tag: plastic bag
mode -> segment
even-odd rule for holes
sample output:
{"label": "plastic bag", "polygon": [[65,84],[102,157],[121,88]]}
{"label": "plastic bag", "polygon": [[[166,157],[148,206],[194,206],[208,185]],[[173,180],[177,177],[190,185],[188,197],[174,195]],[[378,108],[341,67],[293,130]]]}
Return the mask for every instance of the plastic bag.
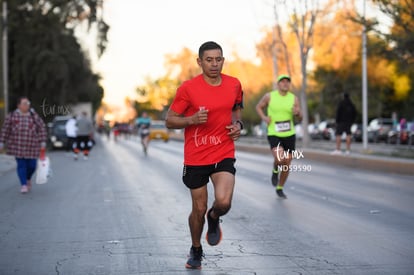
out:
{"label": "plastic bag", "polygon": [[44,158],[40,158],[38,161],[36,173],[36,184],[43,184],[47,183],[48,179],[49,178],[51,174],[50,163],[49,157],[45,156]]}

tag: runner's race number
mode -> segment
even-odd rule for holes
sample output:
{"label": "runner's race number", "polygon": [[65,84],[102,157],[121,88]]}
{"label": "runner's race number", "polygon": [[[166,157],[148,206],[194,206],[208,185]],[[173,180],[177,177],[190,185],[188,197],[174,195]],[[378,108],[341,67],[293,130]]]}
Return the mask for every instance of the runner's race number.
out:
{"label": "runner's race number", "polygon": [[280,122],[275,122],[275,131],[278,132],[286,132],[291,130],[291,125],[290,121],[284,121]]}

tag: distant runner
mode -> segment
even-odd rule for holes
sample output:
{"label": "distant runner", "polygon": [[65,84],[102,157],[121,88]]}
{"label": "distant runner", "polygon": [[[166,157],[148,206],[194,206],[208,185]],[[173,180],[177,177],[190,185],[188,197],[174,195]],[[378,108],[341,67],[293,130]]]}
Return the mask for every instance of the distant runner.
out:
{"label": "distant runner", "polygon": [[147,152],[149,144],[150,139],[149,138],[151,122],[151,120],[147,113],[147,112],[144,111],[141,116],[142,117],[137,118],[136,121],[137,128],[141,138],[141,142],[144,154],[147,155]]}
{"label": "distant runner", "polygon": [[[276,194],[281,198],[287,199],[283,189],[289,174],[289,168],[292,158],[292,153],[295,149],[296,136],[295,134],[294,119],[301,120],[302,118],[301,110],[298,98],[289,90],[291,81],[290,76],[281,74],[278,78],[278,89],[265,94],[256,106],[256,110],[262,120],[266,122],[268,126],[268,140],[274,159],[274,166],[271,179],[272,185],[276,187]],[[267,115],[263,112],[264,108],[267,108]],[[282,171],[278,170],[282,167]]]}

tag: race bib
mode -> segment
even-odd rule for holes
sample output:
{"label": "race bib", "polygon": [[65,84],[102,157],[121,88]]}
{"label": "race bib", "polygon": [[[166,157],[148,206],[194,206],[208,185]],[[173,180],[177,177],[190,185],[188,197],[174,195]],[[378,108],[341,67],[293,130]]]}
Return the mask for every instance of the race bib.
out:
{"label": "race bib", "polygon": [[291,130],[291,125],[290,121],[283,121],[279,122],[275,122],[275,131],[278,132],[286,132]]}

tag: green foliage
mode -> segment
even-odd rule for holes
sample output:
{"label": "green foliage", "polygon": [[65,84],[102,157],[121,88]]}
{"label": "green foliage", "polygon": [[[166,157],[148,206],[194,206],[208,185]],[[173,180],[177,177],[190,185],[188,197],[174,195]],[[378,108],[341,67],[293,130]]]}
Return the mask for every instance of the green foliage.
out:
{"label": "green foliage", "polygon": [[392,54],[399,59],[406,65],[413,65],[414,61],[414,47],[412,46],[414,43],[414,31],[413,33],[414,24],[413,20],[414,16],[414,0],[400,0],[396,1],[392,0],[374,0],[374,2],[384,14],[392,20],[393,24],[390,32],[384,32],[380,30],[376,30],[385,37],[389,45],[393,45],[390,48]]}
{"label": "green foliage", "polygon": [[[11,108],[14,108],[17,98],[23,95],[28,96],[32,102],[32,106],[39,112],[46,101],[49,106],[62,106],[83,101],[91,101],[95,110],[99,106],[103,97],[103,89],[99,83],[100,77],[91,71],[91,66],[74,35],[73,29],[77,23],[81,22],[86,9],[88,10],[88,20],[90,24],[96,21],[96,15],[97,1],[28,1],[20,0],[18,1],[10,1],[8,13],[9,59],[9,100]],[[106,33],[102,33],[101,37],[106,37]],[[51,116],[45,119],[50,120]],[[59,115],[55,113],[50,115]]]}
{"label": "green foliage", "polygon": [[[375,29],[374,20],[367,20],[368,38],[367,52],[368,76],[368,115],[370,119],[376,117],[391,117],[392,112],[397,112],[399,116],[414,119],[412,104],[414,100],[413,81],[414,62],[413,57],[413,27],[414,5],[412,0],[404,1],[374,0],[379,9],[391,18],[393,24],[389,32],[383,32],[381,28]],[[357,120],[361,121],[362,109],[362,103],[361,48],[358,48],[358,57],[351,62],[342,62],[340,66],[317,66],[312,74],[315,84],[313,88],[311,114],[320,114],[321,119],[332,118],[335,113],[336,106],[340,99],[343,92],[349,92],[359,112]],[[365,23],[361,16],[357,18],[347,18],[359,24]],[[336,48],[335,55],[342,57],[347,56]],[[347,22],[337,22],[345,25]]]}

